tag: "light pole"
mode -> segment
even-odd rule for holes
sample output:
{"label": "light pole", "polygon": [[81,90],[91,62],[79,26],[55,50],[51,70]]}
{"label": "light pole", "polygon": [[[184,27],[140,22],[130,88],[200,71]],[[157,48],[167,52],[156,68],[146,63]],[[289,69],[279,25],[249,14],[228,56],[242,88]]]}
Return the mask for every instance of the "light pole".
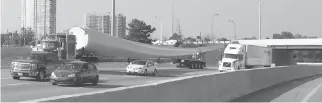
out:
{"label": "light pole", "polygon": [[170,35],[173,35],[174,31],[173,33],[174,30],[173,31],[174,23],[174,19],[175,11],[174,13],[175,5],[175,0],[173,0],[172,9],[172,29],[171,33],[173,34]]}
{"label": "light pole", "polygon": [[115,0],[112,0],[112,36],[116,35],[115,32]]}
{"label": "light pole", "polygon": [[215,13],[217,14],[213,14],[212,17],[211,30],[211,35],[213,35],[213,28],[214,24],[213,26],[214,18],[215,16],[219,16],[219,14]]}
{"label": "light pole", "polygon": [[262,14],[261,16],[262,3],[262,0],[259,0],[259,35],[258,39],[261,40],[261,26],[262,16],[261,18]]}
{"label": "light pole", "polygon": [[[160,35],[160,40],[163,41],[163,20],[159,18],[161,22],[161,26]],[[156,19],[158,19],[156,15],[155,18]]]}
{"label": "light pole", "polygon": [[234,24],[234,38],[236,41],[236,31],[235,22],[232,20],[230,20],[228,21]]}

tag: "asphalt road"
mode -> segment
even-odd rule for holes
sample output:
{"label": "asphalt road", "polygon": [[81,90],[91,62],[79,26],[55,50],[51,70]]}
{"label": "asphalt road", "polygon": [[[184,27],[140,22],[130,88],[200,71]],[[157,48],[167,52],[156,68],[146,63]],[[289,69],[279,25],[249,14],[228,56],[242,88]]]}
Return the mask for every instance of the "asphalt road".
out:
{"label": "asphalt road", "polygon": [[251,94],[238,98],[232,101],[233,102],[322,102],[322,75],[317,75],[311,77],[295,80],[267,88]]}
{"label": "asphalt road", "polygon": [[174,65],[168,65],[170,64],[162,65],[160,64],[157,77],[147,76],[148,77],[137,75],[126,75],[125,71],[125,67],[121,67],[116,65],[127,65],[125,64],[115,64],[101,63],[97,65],[100,71],[100,81],[97,86],[93,86],[89,84],[81,87],[67,86],[63,85],[57,86],[53,86],[49,81],[39,82],[31,78],[21,78],[21,80],[13,80],[10,75],[9,69],[1,69],[1,102],[16,102],[44,98],[55,96],[72,94],[89,92],[103,90],[111,88],[115,88],[120,87],[136,85],[148,83],[158,81],[182,76],[193,75],[212,72],[217,72],[217,68],[206,69],[202,70],[198,69],[182,69],[184,68],[179,69],[174,67]]}

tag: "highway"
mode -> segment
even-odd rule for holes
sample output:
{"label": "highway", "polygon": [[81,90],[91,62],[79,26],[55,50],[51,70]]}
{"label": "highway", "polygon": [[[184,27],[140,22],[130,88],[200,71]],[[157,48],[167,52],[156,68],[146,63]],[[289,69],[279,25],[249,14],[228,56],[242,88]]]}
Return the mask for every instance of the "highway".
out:
{"label": "highway", "polygon": [[81,87],[68,86],[64,85],[54,86],[48,81],[38,82],[31,78],[21,78],[21,80],[13,80],[10,75],[9,69],[5,69],[1,68],[1,102],[17,102],[30,100],[50,97],[55,96],[65,95],[72,94],[89,92],[102,90],[105,89],[136,85],[148,83],[177,77],[184,76],[200,74],[202,73],[217,72],[217,68],[203,69],[205,70],[195,69],[191,69],[177,68],[173,65],[168,64],[164,65],[160,64],[158,69],[159,69],[157,77],[147,76],[148,77],[136,75],[126,75],[125,70],[126,63],[121,64],[105,63],[100,63],[96,65],[100,71],[100,81],[97,86],[93,86],[89,84]]}
{"label": "highway", "polygon": [[322,75],[317,75],[311,77],[295,80],[267,88],[251,94],[238,98],[232,101],[233,102],[322,102]]}

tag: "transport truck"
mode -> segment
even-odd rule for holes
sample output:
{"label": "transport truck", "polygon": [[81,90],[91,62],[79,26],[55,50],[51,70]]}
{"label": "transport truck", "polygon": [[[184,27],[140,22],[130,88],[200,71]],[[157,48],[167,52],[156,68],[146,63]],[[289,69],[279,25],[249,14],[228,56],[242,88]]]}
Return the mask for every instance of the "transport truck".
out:
{"label": "transport truck", "polygon": [[268,47],[251,45],[235,44],[228,44],[224,51],[224,54],[221,61],[219,61],[219,71],[224,71],[231,70],[231,71],[243,69],[248,69],[256,67],[270,67],[272,63],[272,48]]}
{"label": "transport truck", "polygon": [[191,69],[204,69],[206,66],[206,61],[204,59],[204,53],[200,52],[202,53],[195,53],[191,55],[183,56],[182,58],[178,59],[177,59],[172,63],[177,64],[177,68],[187,67]]}

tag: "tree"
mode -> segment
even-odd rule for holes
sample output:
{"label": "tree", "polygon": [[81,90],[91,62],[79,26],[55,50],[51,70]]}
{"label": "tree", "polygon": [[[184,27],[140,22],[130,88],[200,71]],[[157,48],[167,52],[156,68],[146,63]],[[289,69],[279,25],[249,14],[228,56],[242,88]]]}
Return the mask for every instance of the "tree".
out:
{"label": "tree", "polygon": [[129,35],[127,35],[125,39],[137,42],[149,44],[152,44],[152,39],[150,37],[152,33],[156,30],[153,26],[152,28],[151,25],[148,25],[143,21],[136,19],[132,19],[132,20],[128,25],[129,28],[126,29],[129,30]]}
{"label": "tree", "polygon": [[228,41],[228,39],[226,38],[219,38],[216,40],[221,41]]}
{"label": "tree", "polygon": [[178,34],[179,33],[175,33],[168,39],[170,40],[174,40],[181,41],[182,39],[182,35]]}
{"label": "tree", "polygon": [[178,21],[177,29],[176,33],[172,34],[172,36],[168,39],[170,40],[174,40],[181,41],[183,37],[181,29],[181,26],[178,19],[177,23]]}
{"label": "tree", "polygon": [[21,37],[22,44],[25,43],[26,45],[30,45],[31,43],[32,42],[33,42],[35,37],[35,33],[33,32],[31,28],[21,28],[21,32],[22,38]]}

